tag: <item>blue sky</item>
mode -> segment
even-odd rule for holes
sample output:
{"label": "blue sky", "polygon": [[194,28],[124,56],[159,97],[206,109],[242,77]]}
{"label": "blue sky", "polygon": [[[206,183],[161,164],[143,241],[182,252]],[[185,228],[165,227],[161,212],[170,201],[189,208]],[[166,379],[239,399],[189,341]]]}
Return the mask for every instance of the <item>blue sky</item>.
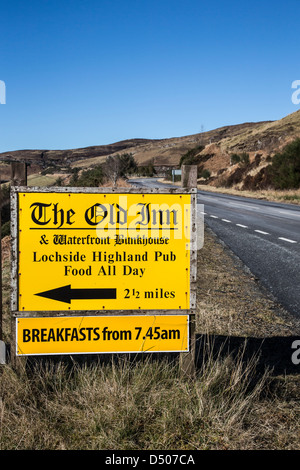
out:
{"label": "blue sky", "polygon": [[279,119],[300,108],[291,101],[293,81],[300,80],[299,59],[299,0],[250,1],[152,0],[60,0],[0,1],[0,79],[6,84],[6,104],[0,104],[0,152],[32,148],[47,149],[63,149],[105,144],[132,138],[164,138],[187,135],[220,127],[244,122]]}

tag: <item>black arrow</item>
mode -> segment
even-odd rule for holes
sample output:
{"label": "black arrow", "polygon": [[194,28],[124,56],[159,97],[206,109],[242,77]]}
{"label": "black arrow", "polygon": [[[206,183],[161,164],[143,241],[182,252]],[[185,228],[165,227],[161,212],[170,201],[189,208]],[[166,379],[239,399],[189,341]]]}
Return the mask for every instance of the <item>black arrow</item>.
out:
{"label": "black arrow", "polygon": [[96,288],[90,289],[86,288],[76,289],[72,289],[70,284],[65,286],[61,287],[35,294],[36,295],[61,302],[70,303],[72,299],[80,299],[84,300],[93,299],[116,299],[116,288]]}

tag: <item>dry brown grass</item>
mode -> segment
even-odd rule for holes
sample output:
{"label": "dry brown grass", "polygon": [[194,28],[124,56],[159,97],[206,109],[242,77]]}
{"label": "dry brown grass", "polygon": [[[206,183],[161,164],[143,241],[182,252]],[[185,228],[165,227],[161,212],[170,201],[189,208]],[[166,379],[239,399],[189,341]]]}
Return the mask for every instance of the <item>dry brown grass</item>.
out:
{"label": "dry brown grass", "polygon": [[198,184],[197,186],[199,190],[239,196],[277,202],[283,202],[287,203],[300,204],[300,189],[280,190],[271,190],[273,189],[265,190],[258,190],[252,191],[242,190],[237,187],[229,188],[219,187],[208,185],[204,185]]}
{"label": "dry brown grass", "polygon": [[[126,179],[120,178],[119,177],[116,183],[116,188],[130,188],[133,186],[129,184]],[[111,187],[111,182],[109,181],[102,185],[102,187]]]}
{"label": "dry brown grass", "polygon": [[[156,356],[118,357],[108,360],[64,363],[60,360],[24,365],[15,371],[9,364],[1,368],[0,383],[0,449],[71,450],[81,449],[94,450],[108,449],[118,450],[277,449],[300,449],[299,375],[275,377],[271,369],[258,370],[258,355],[246,357],[246,342],[235,356],[225,352],[220,348],[214,356],[214,345],[208,334],[240,335],[291,334],[293,326],[259,289],[255,282],[217,241],[207,231],[204,247],[199,254],[199,299],[197,317],[197,334],[206,334],[205,353],[199,360],[196,376],[193,380],[183,376],[176,359],[163,359]],[[9,340],[9,308],[8,304],[9,270],[9,237],[3,241],[4,262],[5,308],[5,339]]]}
{"label": "dry brown grass", "polygon": [[[231,188],[219,187],[211,185],[201,184],[198,183],[197,186],[198,190],[218,193],[223,194],[234,195],[242,197],[251,198],[275,202],[279,202],[296,204],[300,205],[300,189],[280,190],[272,190],[274,189],[252,191],[248,190],[241,190],[237,185]],[[181,181],[173,183],[172,181],[166,180],[163,178],[158,179],[164,183],[181,186]]]}
{"label": "dry brown grass", "polygon": [[29,449],[42,450],[48,449],[59,450],[146,450],[267,449],[299,449],[299,394],[295,384],[285,381],[272,388],[270,374],[266,372],[257,379],[255,358],[245,363],[242,350],[238,358],[208,357],[194,380],[189,380],[182,376],[177,364],[161,360],[130,361],[126,358],[107,364],[73,365],[71,369],[62,363],[38,365],[31,369],[14,371],[9,367],[3,367],[0,384],[0,449],[25,450]]}
{"label": "dry brown grass", "polygon": [[245,268],[243,264],[225,245],[218,242],[215,235],[208,229],[206,229],[204,247],[198,254],[198,273],[199,281],[197,287],[197,332],[231,336],[263,338],[278,336],[288,337],[300,333],[299,323],[272,298],[260,285],[255,277]]}

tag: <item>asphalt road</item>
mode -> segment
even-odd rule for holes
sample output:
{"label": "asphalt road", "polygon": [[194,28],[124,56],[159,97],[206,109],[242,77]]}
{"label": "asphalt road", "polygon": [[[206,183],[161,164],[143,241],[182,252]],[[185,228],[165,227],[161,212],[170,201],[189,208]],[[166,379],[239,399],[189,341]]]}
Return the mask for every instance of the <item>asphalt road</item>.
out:
{"label": "asphalt road", "polygon": [[[244,263],[250,270],[273,295],[281,305],[298,319],[300,319],[300,206],[234,196],[217,193],[198,191],[198,204],[204,204],[204,221],[213,231]],[[131,180],[131,183],[154,187],[167,186],[152,178]]]}

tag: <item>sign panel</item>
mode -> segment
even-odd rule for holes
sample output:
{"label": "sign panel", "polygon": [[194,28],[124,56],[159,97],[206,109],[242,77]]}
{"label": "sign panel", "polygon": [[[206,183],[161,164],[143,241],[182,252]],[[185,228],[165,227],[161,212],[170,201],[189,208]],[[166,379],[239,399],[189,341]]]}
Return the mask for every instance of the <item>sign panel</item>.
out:
{"label": "sign panel", "polygon": [[78,354],[103,353],[158,352],[187,352],[189,348],[189,315],[169,315],[151,316],[127,315],[125,316],[75,316],[31,318],[26,317],[16,319],[16,356],[29,355]]}
{"label": "sign panel", "polygon": [[49,191],[33,191],[28,190],[17,193],[17,260],[16,279],[18,293],[14,311],[62,311],[165,310],[190,309],[191,211],[191,194],[118,193]]}

